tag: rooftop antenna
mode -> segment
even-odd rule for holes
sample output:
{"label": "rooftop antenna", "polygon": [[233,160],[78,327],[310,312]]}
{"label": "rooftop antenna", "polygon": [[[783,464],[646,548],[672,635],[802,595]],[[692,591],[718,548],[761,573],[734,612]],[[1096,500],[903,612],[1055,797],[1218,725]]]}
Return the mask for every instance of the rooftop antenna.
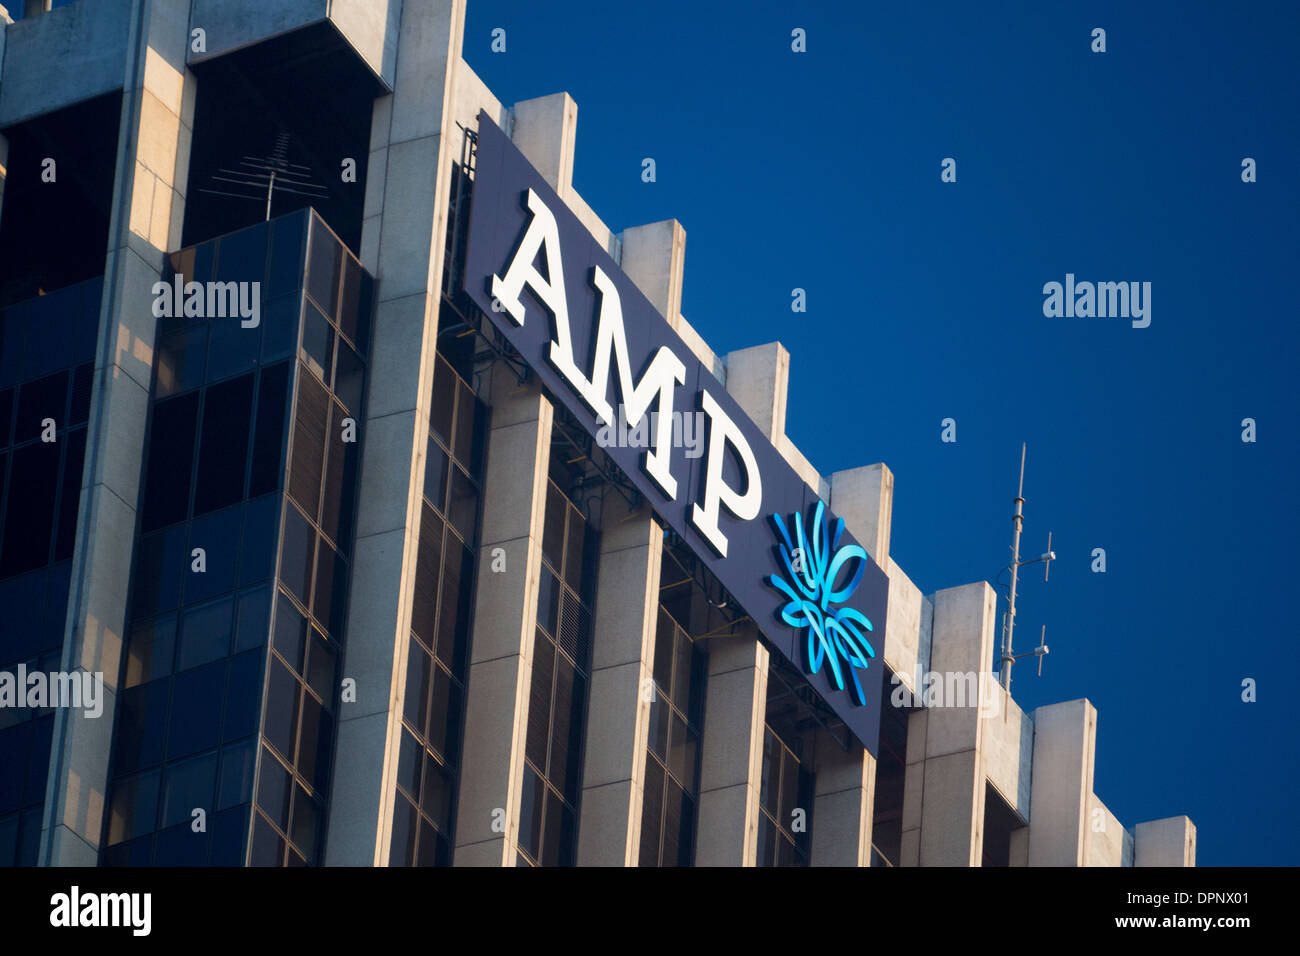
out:
{"label": "rooftop antenna", "polygon": [[1006,692],[1010,690],[1012,664],[1020,657],[1038,656],[1038,673],[1040,677],[1043,657],[1050,651],[1045,643],[1045,624],[1042,628],[1039,647],[1025,654],[1015,655],[1013,651],[1013,635],[1015,622],[1018,576],[1018,570],[1022,566],[1042,561],[1044,565],[1044,582],[1048,580],[1051,561],[1056,557],[1051,548],[1051,533],[1049,532],[1047,550],[1038,557],[1027,561],[1020,561],[1020,538],[1024,520],[1023,507],[1026,500],[1023,495],[1023,486],[1026,451],[1026,445],[1022,442],[1022,451],[1018,492],[1014,502],[1013,525],[1012,561],[1008,568],[1011,573],[1008,606],[1003,616],[1002,650],[1000,660],[1000,683]]}
{"label": "rooftop antenna", "polygon": [[250,195],[247,191],[235,192],[213,188],[201,188],[200,192],[242,199],[262,200],[264,195],[266,206],[265,220],[270,221],[274,194],[278,192],[302,195],[315,199],[328,199],[328,189],[311,181],[309,166],[289,162],[287,158],[290,133],[280,132],[270,156],[260,158],[244,156],[240,161],[238,169],[220,168],[210,181],[258,191]]}

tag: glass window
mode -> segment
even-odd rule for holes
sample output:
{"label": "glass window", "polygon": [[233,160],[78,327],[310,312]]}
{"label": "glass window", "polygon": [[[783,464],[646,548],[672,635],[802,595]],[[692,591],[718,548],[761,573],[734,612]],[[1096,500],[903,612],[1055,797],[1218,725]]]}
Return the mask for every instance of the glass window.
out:
{"label": "glass window", "polygon": [[262,333],[261,303],[258,301],[257,326],[245,326],[244,321],[251,321],[252,317],[245,319],[241,311],[227,312],[227,316],[212,318],[208,360],[205,378],[210,383],[253,369],[257,365]]}
{"label": "glass window", "polygon": [[291,668],[300,673],[303,671],[305,658],[307,623],[305,618],[290,600],[281,595],[277,603],[274,642],[275,649],[288,663]]}
{"label": "glass window", "polygon": [[216,747],[219,742],[223,692],[226,686],[226,661],[220,660],[180,674],[174,678],[173,697],[167,748],[168,761]]}
{"label": "glass window", "polygon": [[207,388],[203,407],[203,422],[197,471],[194,510],[196,516],[233,504],[242,499],[252,411],[254,376],[250,374]]}
{"label": "glass window", "polygon": [[280,578],[303,605],[308,604],[315,542],[315,533],[295,507],[289,506],[285,510],[285,518],[282,547]]}
{"label": "glass window", "polygon": [[309,686],[322,700],[327,710],[333,710],[336,682],[336,665],[337,653],[333,645],[316,629],[312,628],[310,634],[310,647],[307,677]]}
{"label": "glass window", "polygon": [[[12,425],[15,391],[13,387],[0,388],[0,449],[8,446],[12,433]],[[0,353],[3,349],[2,332],[3,328],[0,324]]]}
{"label": "glass window", "polygon": [[433,679],[433,668],[432,659],[417,641],[411,640],[409,645],[404,697],[404,717],[418,733],[424,734],[427,726],[430,690]]}
{"label": "glass window", "polygon": [[302,340],[299,353],[308,368],[325,383],[330,382],[334,341],[334,332],[327,319],[316,306],[309,302],[304,314]]}
{"label": "glass window", "polygon": [[[240,541],[241,507],[236,506],[195,519],[191,525],[187,569],[185,577],[184,602],[188,604],[231,591],[235,585],[235,571]],[[199,566],[194,551],[203,548],[203,562]],[[196,571],[196,566],[205,569]]]}
{"label": "glass window", "polygon": [[338,356],[333,390],[338,398],[354,417],[360,411],[363,394],[364,376],[364,366],[360,358],[354,350],[344,342],[338,344]]}
{"label": "glass window", "polygon": [[523,783],[521,799],[521,812],[519,828],[519,843],[521,848],[536,860],[538,858],[541,840],[543,805],[546,789],[540,777],[529,767],[525,766],[523,772]]}
{"label": "glass window", "polygon": [[262,371],[258,389],[258,404],[256,428],[253,440],[252,463],[249,485],[249,497],[255,497],[278,489],[282,477],[281,464],[285,433],[286,403],[289,367],[286,362]]}
{"label": "glass window", "polygon": [[291,795],[292,780],[290,772],[268,751],[263,751],[258,789],[258,806],[276,825],[287,829],[288,825]]}
{"label": "glass window", "polygon": [[219,241],[217,251],[217,281],[262,282],[265,277],[268,244],[270,236],[269,223],[262,222],[222,237]]}
{"label": "glass window", "polygon": [[266,642],[268,631],[270,592],[269,587],[263,586],[245,592],[238,597],[235,653],[263,646]]}
{"label": "glass window", "polygon": [[36,569],[49,563],[51,540],[50,530],[53,524],[60,449],[58,443],[38,443],[15,450],[12,454],[7,510],[2,548],[0,552],[0,578]]}
{"label": "glass window", "polygon": [[298,338],[298,333],[304,298],[299,290],[287,295],[282,295],[269,301],[263,310],[262,323],[261,361],[264,366],[278,359],[286,358],[293,354]]}
{"label": "glass window", "polygon": [[434,373],[430,409],[430,428],[445,442],[450,444],[457,380],[455,374],[443,358],[439,354]]}
{"label": "glass window", "polygon": [[67,425],[65,416],[69,381],[69,373],[64,371],[22,385],[18,392],[18,412],[14,443],[32,440],[40,437],[45,429],[44,419],[52,419],[60,434]]}
{"label": "glass window", "polygon": [[54,557],[54,561],[63,561],[71,557],[74,546],[80,499],[80,490],[83,474],[86,440],[86,429],[80,429],[67,436],[63,442],[66,448],[63,469],[63,478],[59,504],[58,527]]}
{"label": "glass window", "polygon": [[359,263],[349,255],[344,255],[343,260],[342,289],[339,313],[339,324],[342,331],[352,342],[364,348],[366,344],[364,340],[368,317],[361,314],[361,309],[369,309],[369,301],[363,301],[362,287],[363,271]]}
{"label": "glass window", "polygon": [[159,794],[159,775],[157,770],[116,782],[109,817],[109,845],[115,844],[142,836],[154,830]]}
{"label": "glass window", "polygon": [[115,774],[124,774],[158,765],[163,759],[171,681],[165,678],[124,690],[121,699],[121,707],[115,753]]}
{"label": "glass window", "polygon": [[424,495],[433,506],[442,511],[446,508],[446,492],[448,477],[449,458],[438,443],[431,437],[427,441],[426,464],[424,484]]}
{"label": "glass window", "polygon": [[172,671],[176,631],[176,615],[169,614],[133,628],[129,639],[125,686],[131,688],[170,674]]}
{"label": "glass window", "polygon": [[192,810],[201,808],[206,815],[212,812],[213,808],[217,761],[217,754],[211,753],[170,766],[164,772],[162,820],[160,826],[164,828],[184,823],[188,825],[193,821]]}
{"label": "glass window", "polygon": [[146,532],[183,520],[187,514],[192,476],[199,395],[195,392],[157,403],[154,407],[150,435],[142,523],[142,530]]}
{"label": "glass window", "polygon": [[555,647],[539,630],[535,637],[529,698],[525,755],[538,768],[545,771],[547,764],[547,750],[550,738],[555,662]]}
{"label": "glass window", "polygon": [[310,376],[299,376],[298,399],[290,472],[289,488],[291,496],[303,507],[304,513],[314,521],[318,514],[329,402],[327,394],[323,386]]}
{"label": "glass window", "polygon": [[325,479],[326,485],[321,512],[321,529],[347,553],[350,548],[356,489],[357,442],[342,442],[341,422],[345,416],[342,407],[334,403]]}
{"label": "glass window", "polygon": [[208,327],[206,322],[182,325],[173,321],[160,321],[155,392],[160,399],[196,388],[203,383],[207,347]]}
{"label": "glass window", "polygon": [[211,845],[209,865],[227,867],[243,866],[245,859],[245,841],[249,811],[247,803],[218,813],[210,819]]}
{"label": "glass window", "polygon": [[339,271],[342,251],[338,242],[322,224],[313,220],[311,230],[307,291],[326,315],[334,317],[338,302]]}
{"label": "glass window", "polygon": [[250,501],[245,505],[240,563],[240,584],[247,584],[265,580],[271,576],[274,570],[275,550],[281,500],[278,495],[266,495]]}
{"label": "glass window", "polygon": [[280,867],[284,862],[286,843],[276,832],[267,820],[259,814],[254,814],[253,832],[249,860],[251,866],[267,866]]}
{"label": "glass window", "polygon": [[228,655],[230,651],[233,616],[233,597],[226,597],[213,602],[184,610],[181,621],[177,670],[184,671]]}
{"label": "glass window", "polygon": [[412,617],[411,626],[416,635],[430,647],[434,647],[437,593],[442,559],[443,539],[443,521],[428,504],[423,504],[421,511],[421,526],[417,557],[417,565],[412,603]]}
{"label": "glass window", "polygon": [[399,794],[396,800],[390,849],[389,866],[411,866],[414,860],[418,821],[418,812],[413,804],[405,797]]}
{"label": "glass window", "polygon": [[186,531],[185,525],[176,525],[163,531],[142,537],[138,546],[134,584],[134,614],[137,619],[178,607],[182,575],[188,573],[189,564],[185,555]]}
{"label": "glass window", "polygon": [[323,746],[328,742],[330,719],[324,712],[320,703],[310,694],[304,694],[302,699],[300,725],[300,737],[296,763],[297,768],[304,778],[315,783],[323,779],[328,763],[328,753],[323,753]]}
{"label": "glass window", "polygon": [[[85,424],[88,419],[94,375],[94,368],[92,363],[87,363],[78,367],[75,371],[70,407],[69,420],[70,425]],[[4,425],[0,423],[0,445],[5,444],[2,435]],[[2,417],[2,409],[0,409],[0,417]]]}
{"label": "glass window", "polygon": [[467,544],[474,545],[476,532],[478,512],[478,496],[477,491],[464,471],[458,467],[452,467],[450,498],[448,508],[448,517],[453,527]]}
{"label": "glass window", "polygon": [[297,735],[300,710],[300,686],[292,674],[279,659],[273,656],[263,726],[263,735],[291,763],[293,758],[293,747]]}
{"label": "glass window", "polygon": [[231,659],[226,693],[223,735],[224,741],[232,741],[254,733],[257,728],[257,721],[262,699],[262,670],[266,652],[252,649]]}
{"label": "glass window", "polygon": [[347,564],[321,536],[318,541],[317,571],[312,612],[316,619],[328,629],[331,634],[338,636],[343,635],[345,598],[348,579]]}
{"label": "glass window", "polygon": [[422,759],[423,749],[418,740],[407,728],[402,727],[397,776],[397,783],[409,795],[418,797],[422,768]]}
{"label": "glass window", "polygon": [[439,659],[449,666],[454,674],[462,677],[464,672],[471,601],[473,574],[473,552],[448,534],[444,547],[442,586],[439,610],[437,644],[434,649]]}
{"label": "glass window", "polygon": [[279,218],[272,222],[272,234],[266,286],[266,298],[271,299],[300,288],[304,277],[303,241],[307,215],[291,215]]}
{"label": "glass window", "polygon": [[309,861],[313,861],[315,857],[320,820],[320,810],[316,803],[301,786],[295,786],[293,802],[290,835],[293,842],[304,854]]}

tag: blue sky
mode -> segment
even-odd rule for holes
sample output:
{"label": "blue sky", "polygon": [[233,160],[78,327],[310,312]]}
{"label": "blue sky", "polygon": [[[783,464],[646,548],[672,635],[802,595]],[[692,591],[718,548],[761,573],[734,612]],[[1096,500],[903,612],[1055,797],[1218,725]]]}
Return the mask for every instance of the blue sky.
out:
{"label": "blue sky", "polygon": [[[1019,605],[1017,650],[1031,649],[1045,623],[1051,652],[1038,679],[1032,661],[1017,667],[1014,694],[1024,708],[1087,696],[1099,710],[1095,791],[1125,825],[1186,812],[1197,823],[1199,865],[1300,864],[1298,721],[1289,703],[1300,664],[1293,611],[1300,521],[1295,275],[1299,241],[1300,12],[1288,3],[850,4],[663,2],[637,5],[566,1],[562,19],[547,4],[470,0],[463,55],[504,103],[567,90],[579,105],[574,185],[611,229],[677,217],[688,231],[683,313],[718,353],[779,339],[792,353],[787,431],[823,474],[884,460],[896,475],[891,555],[925,593],[996,576],[1007,561],[1020,441],[1028,441],[1025,552],[1040,553],[1051,529],[1057,557],[1048,585],[1030,568]],[[1135,330],[1126,319],[1045,318],[1042,286],[1069,273],[1079,280],[1151,282],[1151,327]],[[808,313],[790,312],[792,288],[807,289]],[[957,160],[957,183],[939,181],[944,157]],[[1241,182],[1242,158],[1257,160],[1258,182]],[[957,442],[940,442],[940,421],[957,420]],[[790,51],[793,28],[807,30],[807,53]],[[506,29],[506,53],[489,51],[493,28]],[[642,158],[656,159],[657,182],[641,182]],[[1257,420],[1257,443],[1241,442],[1244,417]],[[1090,51],[1093,28],[1106,29],[1106,53]],[[1106,549],[1107,572],[1090,571],[1095,547]],[[1257,681],[1257,702],[1242,702],[1243,679]]]}

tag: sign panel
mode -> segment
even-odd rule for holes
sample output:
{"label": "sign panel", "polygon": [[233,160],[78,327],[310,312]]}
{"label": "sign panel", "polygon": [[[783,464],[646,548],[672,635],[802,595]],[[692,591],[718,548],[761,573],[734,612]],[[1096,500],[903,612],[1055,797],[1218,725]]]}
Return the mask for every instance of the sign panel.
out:
{"label": "sign panel", "polygon": [[[789,659],[870,753],[876,754],[881,703],[887,578],[810,487],[805,483],[519,151],[485,113],[481,113],[465,278],[466,291],[536,373],[543,384],[598,440],[607,454],[749,614],[775,651]],[[702,441],[689,447],[683,439],[694,434],[684,415],[702,426]],[[623,421],[637,438],[627,441]]]}

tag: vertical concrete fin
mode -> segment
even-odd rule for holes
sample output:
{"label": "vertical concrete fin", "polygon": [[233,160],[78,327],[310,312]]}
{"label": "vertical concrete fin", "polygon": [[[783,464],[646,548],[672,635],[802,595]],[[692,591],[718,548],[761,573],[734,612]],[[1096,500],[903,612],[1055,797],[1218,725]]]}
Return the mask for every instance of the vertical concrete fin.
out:
{"label": "vertical concrete fin", "polygon": [[571,191],[576,137],[577,103],[566,93],[562,92],[516,103],[512,109],[513,123],[511,134],[512,141],[561,198],[567,200]]}

